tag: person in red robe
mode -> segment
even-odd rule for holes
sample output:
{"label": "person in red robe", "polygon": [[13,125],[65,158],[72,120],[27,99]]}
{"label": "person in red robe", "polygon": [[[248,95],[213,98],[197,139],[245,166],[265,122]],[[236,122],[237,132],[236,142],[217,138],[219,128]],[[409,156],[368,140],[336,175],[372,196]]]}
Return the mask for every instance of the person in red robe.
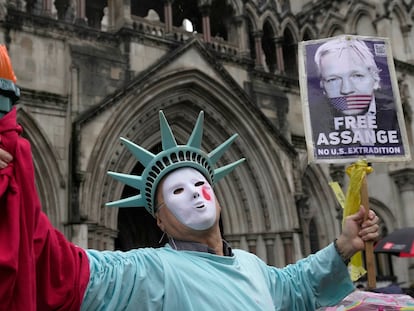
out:
{"label": "person in red robe", "polygon": [[63,234],[53,228],[47,217],[42,211],[34,180],[34,170],[30,145],[28,141],[21,137],[22,129],[17,122],[15,104],[20,94],[15,84],[16,80],[7,51],[5,46],[0,46],[0,148],[6,150],[13,158],[13,162],[7,163],[0,161],[0,219],[0,310],[16,311],[79,310],[89,279],[89,263],[85,251],[68,241]]}

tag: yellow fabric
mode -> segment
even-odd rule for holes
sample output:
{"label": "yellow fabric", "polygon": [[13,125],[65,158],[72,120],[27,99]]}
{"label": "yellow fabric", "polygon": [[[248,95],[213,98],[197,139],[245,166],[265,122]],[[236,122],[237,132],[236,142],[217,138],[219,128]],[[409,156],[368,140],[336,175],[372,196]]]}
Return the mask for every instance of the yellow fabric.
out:
{"label": "yellow fabric", "polygon": [[[346,172],[350,179],[348,189],[345,198],[339,184],[332,182],[330,185],[343,209],[343,223],[347,216],[354,214],[359,210],[361,203],[361,189],[362,183],[367,174],[371,173],[374,170],[368,164],[366,160],[359,160],[346,168]],[[363,267],[362,260],[362,253],[358,251],[351,259],[348,268],[352,282],[357,280],[367,272]]]}
{"label": "yellow fabric", "polygon": [[347,216],[354,214],[359,210],[361,202],[361,188],[363,180],[365,176],[373,171],[372,167],[368,166],[367,161],[365,160],[359,160],[346,168],[346,174],[350,177],[350,181],[347,192],[345,202],[345,206],[343,216],[343,222]]}
{"label": "yellow fabric", "polygon": [[335,194],[337,200],[342,208],[343,210],[345,207],[345,196],[338,182],[329,182],[329,186],[330,185],[332,189]]}

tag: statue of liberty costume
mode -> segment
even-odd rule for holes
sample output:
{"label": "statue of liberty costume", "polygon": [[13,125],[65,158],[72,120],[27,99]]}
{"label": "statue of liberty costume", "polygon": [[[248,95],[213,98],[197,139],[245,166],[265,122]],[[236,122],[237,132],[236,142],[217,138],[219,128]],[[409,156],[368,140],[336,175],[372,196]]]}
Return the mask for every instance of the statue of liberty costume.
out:
{"label": "statue of liberty costume", "polygon": [[[243,250],[232,250],[229,256],[220,256],[210,252],[195,250],[191,247],[177,250],[173,242],[157,249],[147,248],[137,249],[126,252],[106,252],[87,250],[91,274],[81,310],[192,310],[196,311],[227,310],[313,310],[322,306],[333,305],[342,299],[355,288],[349,278],[346,266],[332,244],[319,252],[282,269],[268,266],[256,256]],[[214,169],[214,165],[235,139],[235,134],[224,143],[208,154],[200,150],[203,124],[203,111],[199,116],[192,134],[186,145],[178,145],[162,112],[160,112],[160,121],[163,151],[155,155],[125,139],[122,139],[128,148],[145,167],[142,177],[110,172],[109,174],[118,180],[141,191],[138,195],[106,204],[110,206],[131,207],[143,206],[155,217],[154,199],[157,186],[160,180],[170,172],[181,167],[191,167],[197,169],[213,184],[226,175],[244,160],[244,158],[220,168]]]}
{"label": "statue of liberty costume", "polygon": [[[332,244],[318,252],[282,269],[268,266],[256,256],[242,250],[232,250],[227,246],[226,256],[219,256],[203,245],[178,241],[157,249],[147,248],[132,250],[128,252],[85,250],[69,242],[64,235],[55,229],[42,211],[35,184],[31,150],[29,142],[21,137],[22,129],[17,122],[15,104],[20,94],[5,46],[0,46],[0,147],[13,155],[13,161],[0,172],[0,310],[28,311],[69,310],[105,310],[109,311],[128,310],[168,311],[255,310],[271,310],[302,311],[335,304],[354,290],[346,266]],[[160,120],[163,151],[156,155],[124,139],[126,146],[145,167],[143,174],[139,176],[116,173],[109,173],[116,179],[137,189],[139,195],[109,203],[108,206],[129,207],[145,207],[148,212],[155,216],[154,198],[157,186],[162,178],[177,168],[190,167],[200,172],[212,185],[232,171],[243,159],[219,168],[213,167],[235,139],[236,134],[207,155],[201,149],[203,113],[199,115],[195,128],[186,145],[178,145],[162,112],[160,112]]]}

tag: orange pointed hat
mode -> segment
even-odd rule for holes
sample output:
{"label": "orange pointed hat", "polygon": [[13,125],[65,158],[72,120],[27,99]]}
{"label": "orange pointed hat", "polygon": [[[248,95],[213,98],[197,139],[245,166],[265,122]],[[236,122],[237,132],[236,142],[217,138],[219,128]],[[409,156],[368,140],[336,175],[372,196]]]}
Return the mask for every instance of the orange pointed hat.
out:
{"label": "orange pointed hat", "polygon": [[4,45],[0,45],[0,117],[3,113],[3,115],[11,110],[12,105],[16,103],[20,96],[20,91],[16,84],[16,79],[6,47]]}

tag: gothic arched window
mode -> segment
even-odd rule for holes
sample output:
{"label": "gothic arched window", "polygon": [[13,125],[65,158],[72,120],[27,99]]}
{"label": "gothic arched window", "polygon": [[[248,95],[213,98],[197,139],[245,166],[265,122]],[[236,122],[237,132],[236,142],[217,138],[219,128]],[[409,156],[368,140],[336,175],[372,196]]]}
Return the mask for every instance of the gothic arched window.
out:
{"label": "gothic arched window", "polygon": [[288,28],[284,31],[283,40],[283,54],[284,66],[286,74],[296,77],[298,76],[297,57],[297,45],[291,32]]}

